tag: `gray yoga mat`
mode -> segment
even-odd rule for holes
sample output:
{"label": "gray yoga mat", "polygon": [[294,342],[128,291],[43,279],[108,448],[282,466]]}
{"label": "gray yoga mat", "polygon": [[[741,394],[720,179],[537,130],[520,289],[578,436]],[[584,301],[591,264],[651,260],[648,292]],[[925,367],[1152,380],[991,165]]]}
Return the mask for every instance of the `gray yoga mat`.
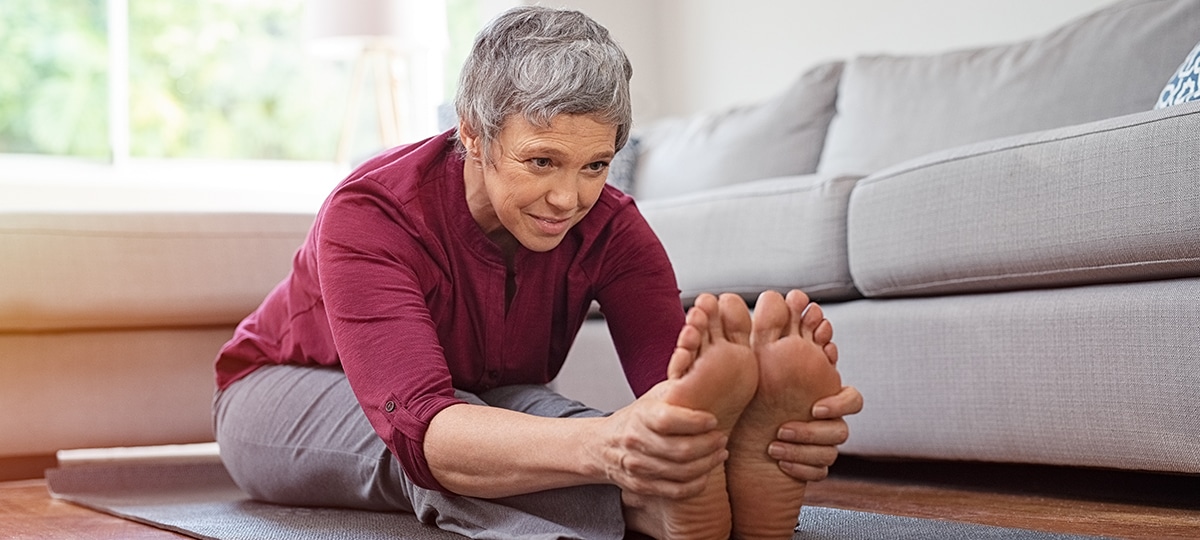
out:
{"label": "gray yoga mat", "polygon": [[[418,522],[412,515],[340,509],[288,507],[252,501],[234,484],[220,462],[199,463],[137,464],[104,463],[64,467],[47,471],[47,484],[54,497],[110,514],[200,539],[307,540],[392,540],[401,539],[424,540],[459,539],[463,537]],[[1095,538],[935,520],[901,517],[817,507],[804,507],[793,540],[889,539],[944,539],[948,538],[1046,540]]]}

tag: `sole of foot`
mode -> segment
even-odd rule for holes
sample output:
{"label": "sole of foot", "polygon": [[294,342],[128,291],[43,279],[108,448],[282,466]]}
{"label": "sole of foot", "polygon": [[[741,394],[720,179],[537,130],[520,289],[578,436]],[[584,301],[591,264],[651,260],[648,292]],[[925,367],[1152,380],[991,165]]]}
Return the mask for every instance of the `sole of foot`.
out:
{"label": "sole of foot", "polygon": [[752,320],[752,346],[758,361],[758,381],[756,394],[744,410],[732,434],[726,470],[733,515],[733,538],[749,540],[791,538],[803,502],[805,483],[791,478],[779,468],[778,462],[766,453],[779,427],[787,421],[810,421],[813,402],[841,391],[841,380],[836,368],[836,347],[832,346],[832,328],[820,308],[799,291],[792,291],[786,298],[775,292],[767,292],[759,297]]}
{"label": "sole of foot", "polygon": [[[668,368],[668,385],[662,399],[674,405],[711,412],[718,418],[718,429],[727,435],[731,433],[743,410],[753,397],[758,381],[758,362],[751,344],[752,323],[749,311],[744,301],[736,295],[727,294],[720,297],[702,295],[690,311]],[[699,495],[681,500],[642,500],[642,504],[653,505],[662,516],[661,527],[654,535],[659,538],[682,539],[728,539],[732,525],[732,517],[723,464],[710,472],[705,489]]]}

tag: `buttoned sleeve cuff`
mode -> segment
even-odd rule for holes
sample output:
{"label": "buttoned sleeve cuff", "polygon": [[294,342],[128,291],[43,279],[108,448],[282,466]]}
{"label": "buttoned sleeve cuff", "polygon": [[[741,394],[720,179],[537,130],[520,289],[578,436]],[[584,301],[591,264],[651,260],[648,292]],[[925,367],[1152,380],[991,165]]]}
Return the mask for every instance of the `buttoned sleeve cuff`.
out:
{"label": "buttoned sleeve cuff", "polygon": [[404,472],[412,482],[423,488],[453,494],[436,480],[428,464],[424,450],[424,438],[429,425],[433,418],[445,408],[466,402],[457,398],[438,395],[416,398],[406,406],[394,395],[378,406],[377,414],[382,415],[392,427],[391,437],[385,438],[387,445],[400,462]]}

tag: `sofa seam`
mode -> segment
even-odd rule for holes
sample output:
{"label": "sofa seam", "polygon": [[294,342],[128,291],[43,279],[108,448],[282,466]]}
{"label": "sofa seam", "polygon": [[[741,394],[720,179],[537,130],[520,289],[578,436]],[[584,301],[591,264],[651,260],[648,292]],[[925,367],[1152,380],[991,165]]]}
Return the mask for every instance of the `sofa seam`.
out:
{"label": "sofa seam", "polygon": [[865,177],[856,175],[837,175],[832,177],[827,181],[812,185],[789,187],[782,187],[748,193],[740,193],[722,194],[713,192],[726,187],[743,186],[758,181],[771,180],[771,178],[766,178],[719,188],[715,188],[687,195],[654,199],[647,199],[640,201],[640,204],[650,204],[650,210],[675,208],[700,203],[747,199],[765,196],[775,196],[783,194],[803,193],[820,190],[822,186],[828,183],[856,182]]}
{"label": "sofa seam", "polygon": [[948,285],[976,283],[990,281],[1000,281],[1006,278],[1022,278],[1058,275],[1087,271],[1128,268],[1132,268],[1140,266],[1158,266],[1168,264],[1195,262],[1200,261],[1200,257],[1187,257],[1172,259],[1164,259],[1153,261],[1132,262],[1085,266],[1075,266],[1068,268],[1037,271],[957,278],[928,282],[918,286],[908,285],[874,289],[869,292],[859,288],[867,297],[884,296],[900,292],[919,292],[938,287]]}

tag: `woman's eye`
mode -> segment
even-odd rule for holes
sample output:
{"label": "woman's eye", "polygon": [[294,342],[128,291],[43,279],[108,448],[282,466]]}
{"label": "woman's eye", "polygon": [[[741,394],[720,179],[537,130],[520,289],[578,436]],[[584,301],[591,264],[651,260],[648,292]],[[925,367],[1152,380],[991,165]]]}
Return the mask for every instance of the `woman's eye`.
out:
{"label": "woman's eye", "polygon": [[537,168],[547,168],[551,166],[551,160],[548,158],[534,158],[530,160],[530,161],[533,166]]}
{"label": "woman's eye", "polygon": [[594,172],[600,172],[606,169],[609,165],[609,163],[604,161],[599,161],[591,163],[586,167],[591,171]]}

